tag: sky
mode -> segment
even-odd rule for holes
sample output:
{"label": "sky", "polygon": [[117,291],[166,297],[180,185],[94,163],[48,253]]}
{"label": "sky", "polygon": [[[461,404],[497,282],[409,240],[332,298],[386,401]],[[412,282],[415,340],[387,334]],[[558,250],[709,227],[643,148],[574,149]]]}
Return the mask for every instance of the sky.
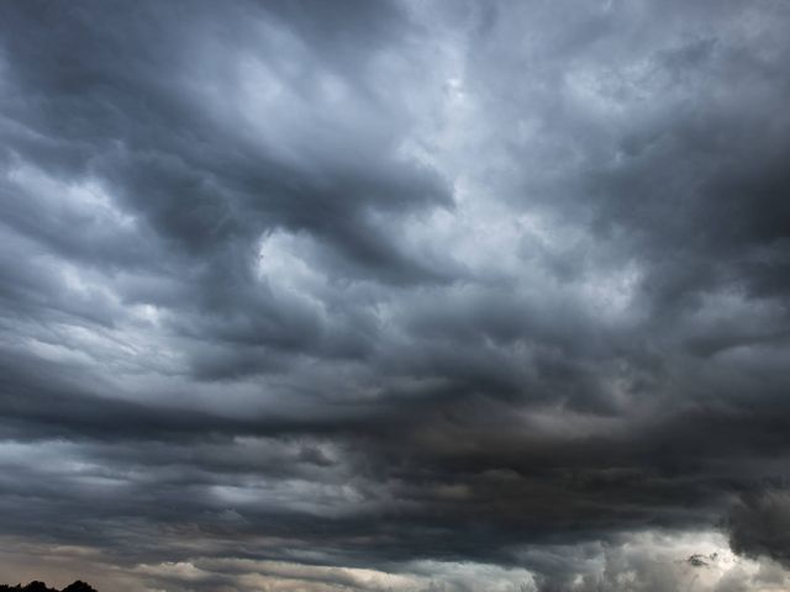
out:
{"label": "sky", "polygon": [[777,592],[790,589],[790,14],[785,0],[596,0],[208,1],[27,0],[0,3],[0,583],[43,579],[53,586],[83,578],[103,592]]}

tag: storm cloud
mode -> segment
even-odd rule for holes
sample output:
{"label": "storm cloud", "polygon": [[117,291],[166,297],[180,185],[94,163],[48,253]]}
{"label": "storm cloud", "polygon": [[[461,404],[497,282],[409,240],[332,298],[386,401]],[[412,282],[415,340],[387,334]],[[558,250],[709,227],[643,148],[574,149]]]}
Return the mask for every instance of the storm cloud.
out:
{"label": "storm cloud", "polygon": [[779,0],[735,1],[466,2],[44,1],[0,3],[0,538],[0,576],[7,582],[44,578],[53,586],[81,578],[107,590],[253,590],[554,591],[783,590],[790,584],[790,299],[790,5]]}

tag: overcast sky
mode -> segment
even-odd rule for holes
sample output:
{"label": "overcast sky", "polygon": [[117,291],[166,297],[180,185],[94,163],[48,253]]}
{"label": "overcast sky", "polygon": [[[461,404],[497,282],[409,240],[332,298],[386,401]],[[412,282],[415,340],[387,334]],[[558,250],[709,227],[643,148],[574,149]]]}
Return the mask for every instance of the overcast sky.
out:
{"label": "overcast sky", "polygon": [[790,589],[790,267],[790,4],[783,0],[399,1],[20,0],[0,2],[0,582],[87,580],[104,592],[679,592],[775,592]]}

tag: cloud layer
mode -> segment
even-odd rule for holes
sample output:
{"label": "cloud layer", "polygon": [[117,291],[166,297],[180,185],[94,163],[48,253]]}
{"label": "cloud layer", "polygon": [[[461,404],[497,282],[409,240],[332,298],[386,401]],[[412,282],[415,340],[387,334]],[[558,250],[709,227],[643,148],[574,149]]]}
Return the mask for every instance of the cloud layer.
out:
{"label": "cloud layer", "polygon": [[[116,589],[367,590],[680,590],[780,590],[788,581],[781,565],[790,563],[788,461],[790,454],[790,222],[789,7],[781,1],[735,2],[437,2],[111,2],[13,2],[0,6],[0,471],[1,535],[28,551],[7,558],[7,579],[24,580],[26,554],[51,573],[30,575],[57,584],[81,577]],[[62,564],[76,561],[89,573],[69,574]]]}

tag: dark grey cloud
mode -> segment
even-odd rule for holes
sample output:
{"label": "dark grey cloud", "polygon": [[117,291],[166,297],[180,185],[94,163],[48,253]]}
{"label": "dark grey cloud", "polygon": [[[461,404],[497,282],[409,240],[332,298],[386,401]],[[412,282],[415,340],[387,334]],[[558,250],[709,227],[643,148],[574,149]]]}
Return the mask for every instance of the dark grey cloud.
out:
{"label": "dark grey cloud", "polygon": [[755,488],[745,492],[739,501],[732,509],[727,522],[729,528],[731,545],[737,552],[754,555],[767,555],[782,563],[787,564],[789,558],[788,553],[787,527],[790,514],[788,510],[788,497],[786,484],[766,482],[762,488]]}
{"label": "dark grey cloud", "polygon": [[[9,552],[2,562],[26,574],[32,562],[66,583],[80,576],[131,592],[146,590],[502,590],[778,590],[787,585],[786,507],[790,376],[788,153],[790,142],[787,7],[783,2],[600,2],[581,7],[554,3],[240,2],[25,2],[0,6],[0,506]],[[64,574],[64,560],[87,574]]]}

